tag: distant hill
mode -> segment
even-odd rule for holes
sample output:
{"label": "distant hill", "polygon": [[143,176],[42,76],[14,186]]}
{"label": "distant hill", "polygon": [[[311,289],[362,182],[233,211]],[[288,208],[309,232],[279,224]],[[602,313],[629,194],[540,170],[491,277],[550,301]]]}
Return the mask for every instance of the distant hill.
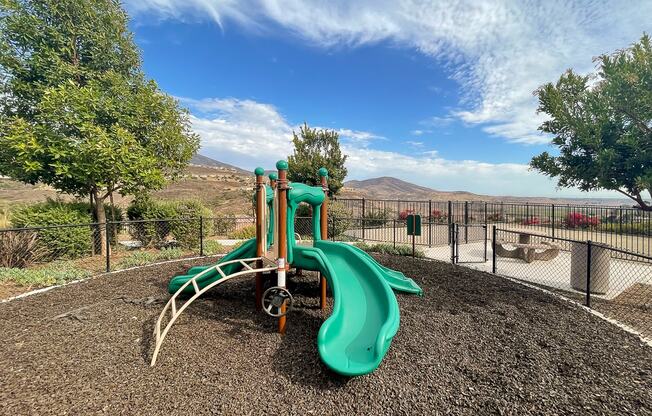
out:
{"label": "distant hill", "polygon": [[339,195],[340,198],[363,198],[378,199],[429,200],[440,201],[444,200],[461,201],[500,201],[518,203],[526,203],[524,202],[550,204],[553,203],[620,206],[618,205],[632,206],[631,202],[626,200],[603,198],[565,198],[531,197],[501,196],[482,195],[464,191],[441,191],[407,182],[397,178],[384,176],[370,179],[346,181]]}
{"label": "distant hill", "polygon": [[403,199],[426,200],[430,199],[435,200],[480,200],[491,199],[492,197],[474,194],[469,192],[461,191],[454,192],[440,191],[418,185],[392,177],[384,176],[362,180],[352,180],[344,183],[344,187],[341,192],[341,197],[353,196],[357,195],[377,199]]}
{"label": "distant hill", "polygon": [[190,165],[228,170],[239,173],[244,174],[252,174],[252,172],[242,169],[233,165],[218,161],[209,157],[199,154],[195,154],[190,161]]}

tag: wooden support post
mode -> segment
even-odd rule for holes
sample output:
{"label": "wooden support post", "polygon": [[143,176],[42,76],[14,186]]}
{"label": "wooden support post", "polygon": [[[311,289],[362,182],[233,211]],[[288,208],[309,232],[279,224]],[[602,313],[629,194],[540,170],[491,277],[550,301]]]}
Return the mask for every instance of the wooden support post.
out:
{"label": "wooden support post", "polygon": [[[278,191],[278,222],[278,276],[277,285],[281,287],[285,287],[285,277],[286,273],[289,268],[287,261],[288,248],[287,243],[287,194],[288,186],[287,173],[288,165],[286,161],[280,160],[275,164],[278,171],[277,189]],[[280,334],[285,334],[286,330],[286,316],[279,317],[278,330]],[[286,310],[285,302],[281,307],[281,311],[283,314]]]}
{"label": "wooden support post", "polygon": [[[327,181],[328,177],[328,172],[326,168],[320,168],[318,172],[321,180],[321,184],[324,195],[324,200],[320,209],[320,236],[322,240],[328,240],[328,185]],[[325,310],[327,303],[327,282],[325,276],[320,274],[320,308]]]}
{"label": "wooden support post", "polygon": [[[264,180],[264,169],[260,167],[257,167],[254,172],[256,176],[256,184],[255,188],[256,196],[256,256],[261,258],[265,253],[266,247],[263,246],[267,230],[265,228],[264,214],[266,201],[263,194]],[[263,281],[263,276],[261,272],[255,274],[255,304],[256,310],[262,310],[262,305]],[[258,260],[256,266],[259,270],[263,266],[262,261]]]}

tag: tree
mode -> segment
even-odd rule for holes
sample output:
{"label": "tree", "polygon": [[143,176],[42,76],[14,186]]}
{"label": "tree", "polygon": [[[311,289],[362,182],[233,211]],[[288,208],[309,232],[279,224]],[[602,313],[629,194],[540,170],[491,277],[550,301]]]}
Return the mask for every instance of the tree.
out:
{"label": "tree", "polygon": [[[107,220],[102,204],[116,192],[124,195],[141,193],[160,188],[169,180],[179,175],[197,149],[199,142],[197,136],[191,133],[187,113],[180,109],[176,101],[160,91],[155,82],[146,79],[141,70],[139,53],[127,28],[128,19],[118,0],[0,0],[0,147],[0,173],[30,184],[39,182],[48,184],[63,192],[92,199],[95,219],[101,223]],[[97,237],[104,253],[105,245],[102,230]]]}
{"label": "tree", "polygon": [[652,44],[648,35],[643,35],[639,42],[626,49],[597,57],[598,67],[597,73],[583,76],[568,69],[555,84],[547,83],[535,91],[539,101],[539,111],[547,114],[551,117],[539,127],[541,131],[555,135],[551,142],[559,148],[559,156],[554,156],[545,151],[532,159],[530,166],[549,176],[558,178],[559,187],[577,187],[584,191],[603,189],[616,191],[632,199],[644,210],[652,210],[652,206],[643,199],[642,193],[646,192],[652,197]]}
{"label": "tree", "polygon": [[301,182],[315,186],[320,185],[320,179],[317,174],[320,167],[328,168],[329,176],[328,184],[330,193],[335,194],[340,190],[348,171],[344,166],[347,156],[342,154],[339,142],[339,136],[337,132],[325,129],[312,129],[305,123],[300,128],[300,136],[293,132],[294,153],[288,157],[288,177],[289,181]]}

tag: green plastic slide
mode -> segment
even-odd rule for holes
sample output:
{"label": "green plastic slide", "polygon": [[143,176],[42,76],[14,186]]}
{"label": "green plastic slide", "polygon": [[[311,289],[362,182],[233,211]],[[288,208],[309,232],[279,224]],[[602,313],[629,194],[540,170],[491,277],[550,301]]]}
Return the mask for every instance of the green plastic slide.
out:
{"label": "green plastic slide", "polygon": [[[256,239],[247,240],[237,248],[229,253],[218,261],[217,264],[223,263],[232,260],[256,257]],[[214,266],[199,266],[191,268],[183,275],[176,276],[169,281],[168,292],[172,294],[176,292],[185,283],[199,273]],[[217,270],[212,270],[197,280],[197,285],[202,288],[221,278],[221,276]],[[223,271],[227,275],[237,272],[242,269],[242,265],[238,263],[234,263],[224,267]],[[184,291],[184,293],[194,293],[193,285],[189,285]]]}
{"label": "green plastic slide", "polygon": [[349,376],[357,376],[370,373],[377,368],[388,350],[391,342],[399,327],[400,316],[398,303],[390,285],[386,282],[385,277],[375,261],[350,245],[325,241],[316,241],[314,254],[304,253],[311,257],[321,257],[321,270],[328,280],[334,299],[334,306],[332,314],[323,324],[318,335],[318,349],[322,360],[332,371]]}

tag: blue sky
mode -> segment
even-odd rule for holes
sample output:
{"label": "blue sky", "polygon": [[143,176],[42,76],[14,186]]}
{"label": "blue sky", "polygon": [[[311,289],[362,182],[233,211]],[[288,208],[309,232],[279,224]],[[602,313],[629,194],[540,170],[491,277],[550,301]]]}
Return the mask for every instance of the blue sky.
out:
{"label": "blue sky", "polygon": [[575,190],[555,190],[554,182],[526,168],[531,156],[549,148],[549,138],[536,131],[544,116],[536,114],[536,101],[531,92],[541,83],[554,80],[569,66],[583,73],[593,68],[593,56],[627,46],[652,28],[652,2],[540,2],[510,1],[492,2],[365,1],[355,2],[176,0],[128,0],[125,5],[132,18],[131,26],[142,52],[145,72],[191,111],[193,127],[202,137],[202,154],[249,169],[259,165],[268,167],[291,151],[291,131],[303,122],[339,131],[348,157],[349,180],[388,175],[443,190],[462,190],[497,195],[582,196],[617,196],[606,191],[588,195]]}

